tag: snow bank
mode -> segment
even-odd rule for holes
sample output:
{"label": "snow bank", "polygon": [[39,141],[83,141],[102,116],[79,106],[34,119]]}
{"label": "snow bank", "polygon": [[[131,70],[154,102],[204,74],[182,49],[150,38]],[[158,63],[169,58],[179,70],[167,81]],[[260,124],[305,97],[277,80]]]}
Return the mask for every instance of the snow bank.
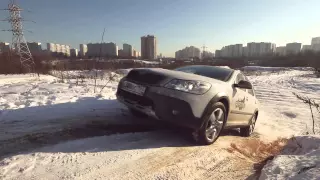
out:
{"label": "snow bank", "polygon": [[272,67],[256,66],[244,66],[246,67],[242,67],[241,70],[246,71],[277,71],[292,70],[309,71],[313,70],[313,68],[311,67]]}
{"label": "snow bank", "polygon": [[129,69],[119,69],[114,72],[121,75],[126,75],[133,69],[131,68]]}
{"label": "snow bank", "polygon": [[222,68],[231,69],[229,66],[216,66]]}
{"label": "snow bank", "polygon": [[254,66],[244,66],[246,67],[242,67],[241,70],[246,71],[276,71],[287,70],[290,68],[284,67],[270,67]]}
{"label": "snow bank", "polygon": [[276,156],[273,160],[268,162],[266,166],[262,169],[262,173],[260,177],[261,180],[268,179],[298,179],[296,180],[304,179],[320,179],[320,135],[316,136],[299,136],[291,139],[285,147],[281,155]]}
{"label": "snow bank", "polygon": [[[93,79],[83,78],[85,79],[67,79],[63,80],[49,75],[40,75],[40,78],[28,74],[24,75],[0,75],[0,140],[22,136],[30,132],[35,133],[39,131],[51,131],[66,125],[86,123],[84,122],[97,119],[109,120],[107,122],[120,122],[123,120],[121,111],[125,107],[116,101],[115,94],[120,76],[112,81],[108,78],[97,79],[97,87],[94,86],[95,83]],[[75,71],[69,73],[74,74],[81,73],[90,75],[91,72],[83,72]]]}
{"label": "snow bank", "polygon": [[[308,75],[313,72],[309,71],[293,70],[288,70],[281,73],[265,73],[261,75],[253,75],[247,76],[255,88],[255,93],[260,105],[259,110],[259,114],[256,126],[256,130],[260,135],[262,137],[266,137],[271,140],[277,139],[279,137],[286,137],[288,138],[292,135],[302,135],[307,132],[312,132],[312,119],[309,107],[292,94],[294,93],[308,97],[320,103],[320,78],[310,78]],[[320,133],[320,115],[315,114],[316,123],[315,129],[316,133]]]}

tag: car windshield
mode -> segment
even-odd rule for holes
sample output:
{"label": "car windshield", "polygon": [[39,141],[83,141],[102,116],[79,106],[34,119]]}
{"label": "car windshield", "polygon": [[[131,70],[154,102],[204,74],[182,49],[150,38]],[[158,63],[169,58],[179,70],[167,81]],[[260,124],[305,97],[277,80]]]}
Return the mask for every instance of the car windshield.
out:
{"label": "car windshield", "polygon": [[228,81],[230,78],[233,71],[232,69],[223,68],[212,66],[185,66],[174,70],[179,71],[190,73],[199,75],[223,81]]}

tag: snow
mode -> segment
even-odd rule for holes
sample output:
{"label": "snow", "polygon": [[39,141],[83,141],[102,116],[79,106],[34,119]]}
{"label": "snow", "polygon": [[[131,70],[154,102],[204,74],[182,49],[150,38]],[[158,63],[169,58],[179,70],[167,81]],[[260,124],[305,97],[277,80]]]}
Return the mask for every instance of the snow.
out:
{"label": "snow", "polygon": [[222,177],[229,179],[236,176],[243,175],[248,176],[251,171],[237,172],[230,172],[229,169],[244,168],[249,168],[249,162],[240,163],[238,158],[232,158],[233,155],[224,150],[227,144],[232,142],[232,138],[228,137],[223,137],[217,141],[215,146],[190,146],[190,143],[174,132],[166,131],[160,132],[134,133],[97,137],[66,142],[38,149],[37,150],[5,159],[1,162],[3,166],[0,169],[3,179],[47,179],[108,179],[112,180],[133,179],[219,179]]}
{"label": "snow", "polygon": [[119,69],[114,72],[121,75],[126,75],[133,69]]}
{"label": "snow", "polygon": [[[94,92],[94,79],[88,79],[81,80],[71,79],[65,79],[63,83],[62,80],[52,76],[46,75],[41,75],[40,78],[27,75],[0,75],[0,140],[17,137],[30,133],[53,131],[68,125],[86,123],[88,120],[109,118],[109,122],[121,122],[121,110],[125,108],[115,100],[115,92],[118,80],[121,76],[116,77],[110,83],[108,78],[98,79],[97,82],[96,92]],[[76,75],[78,72],[63,72],[69,75],[71,74]],[[85,72],[81,74],[89,75],[93,73]]]}
{"label": "snow", "polygon": [[216,66],[218,67],[228,69],[232,69],[228,66]]}
{"label": "snow", "polygon": [[[156,131],[119,134],[81,139],[36,148],[26,152],[11,155],[0,161],[0,179],[145,179],[235,179],[244,179],[250,175],[253,162],[247,159],[238,157],[225,151],[233,141],[241,143],[245,138],[235,135],[222,135],[213,146],[194,146],[181,135],[174,131],[161,129]],[[35,76],[27,75],[0,75],[0,143],[10,142],[12,139],[39,132],[52,132],[69,127],[78,126],[94,120],[114,124],[130,124],[137,123],[135,119],[129,115],[128,110],[114,99],[118,80],[132,69],[120,69],[114,72],[96,70],[92,71],[77,71],[51,72],[52,76],[48,75]],[[290,141],[281,154],[267,164],[263,170],[261,179],[314,179],[319,178],[319,152],[320,136],[302,136],[308,132],[312,133],[312,121],[309,107],[294,96],[292,92],[309,97],[320,103],[320,79],[314,78],[310,68],[293,68],[245,67],[243,71],[265,72],[263,73],[248,73],[248,77],[255,87],[255,92],[261,106],[255,132],[255,136],[263,140],[270,141],[280,137],[290,137],[295,134],[298,141]],[[320,116],[315,114],[316,118],[315,133],[320,134]],[[98,74],[96,91],[94,93],[94,75]],[[298,171],[310,167],[314,167],[307,170]],[[297,142],[302,146],[297,147]]]}
{"label": "snow", "polygon": [[[313,78],[310,71],[293,70],[289,70],[272,74],[254,75],[248,76],[249,80],[253,83],[256,93],[256,94],[261,106],[256,127],[256,131],[268,139],[274,139],[278,137],[289,137],[292,135],[299,135],[304,134],[307,132],[311,132],[312,120],[309,106],[303,103],[292,94],[294,92],[300,95],[306,96],[319,102],[320,102],[320,78]],[[320,116],[316,114],[316,125],[315,129],[316,133],[320,133]]]}
{"label": "snow", "polygon": [[263,169],[260,178],[261,180],[268,179],[294,179],[298,180],[305,179],[320,179],[320,136],[298,136],[288,142],[290,143],[285,146],[281,155],[276,156],[275,159],[267,163],[267,164]]}
{"label": "snow", "polygon": [[160,64],[160,62],[156,61],[152,61],[142,60],[128,59],[116,59],[118,60],[113,60],[118,62],[121,61],[132,61],[136,63],[146,64],[155,65]]}

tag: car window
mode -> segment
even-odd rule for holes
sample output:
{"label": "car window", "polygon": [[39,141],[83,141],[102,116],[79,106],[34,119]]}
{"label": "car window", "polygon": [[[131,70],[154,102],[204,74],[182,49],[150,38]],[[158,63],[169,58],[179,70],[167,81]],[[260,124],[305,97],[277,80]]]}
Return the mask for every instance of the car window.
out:
{"label": "car window", "polygon": [[223,68],[212,66],[205,66],[198,65],[194,66],[187,66],[175,69],[177,71],[181,71],[183,72],[195,74],[211,78],[223,81],[228,81],[232,75],[233,71],[232,69]]}
{"label": "car window", "polygon": [[242,80],[246,80],[244,75],[240,73],[239,73],[236,78],[235,83],[236,84],[237,84]]}
{"label": "car window", "polygon": [[[253,96],[255,96],[253,86],[252,89],[247,89],[247,92]],[[249,80],[246,76],[244,76],[245,80],[251,83]]]}
{"label": "car window", "polygon": [[[245,80],[249,82],[251,82],[247,79],[246,75],[245,77],[242,73],[239,73],[236,78],[235,83],[236,84],[240,82],[241,80]],[[254,90],[252,89],[242,89],[241,87],[242,90],[252,95],[253,97],[254,95]]]}

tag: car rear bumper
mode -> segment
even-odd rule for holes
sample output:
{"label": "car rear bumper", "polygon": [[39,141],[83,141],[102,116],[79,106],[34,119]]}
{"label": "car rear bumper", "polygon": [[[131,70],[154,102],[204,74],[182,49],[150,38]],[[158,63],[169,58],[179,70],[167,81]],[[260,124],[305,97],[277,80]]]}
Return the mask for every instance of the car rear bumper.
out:
{"label": "car rear bumper", "polygon": [[197,95],[169,89],[161,87],[152,86],[148,86],[144,96],[139,96],[123,90],[119,86],[116,95],[118,100],[130,108],[132,108],[157,119],[171,122],[177,124],[181,126],[197,129],[201,127],[202,123],[201,117],[210,99],[203,95]]}

